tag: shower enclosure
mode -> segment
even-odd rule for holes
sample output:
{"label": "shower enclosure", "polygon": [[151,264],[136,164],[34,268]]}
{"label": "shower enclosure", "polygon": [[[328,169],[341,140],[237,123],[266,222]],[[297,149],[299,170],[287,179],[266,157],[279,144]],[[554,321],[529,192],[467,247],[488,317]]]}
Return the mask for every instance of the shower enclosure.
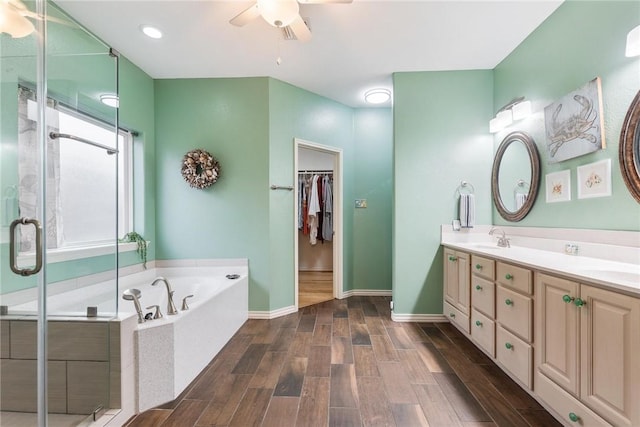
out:
{"label": "shower enclosure", "polygon": [[[117,314],[118,238],[126,232],[129,216],[124,207],[129,205],[123,195],[128,193],[123,173],[127,170],[127,134],[118,128],[118,55],[49,1],[0,1],[4,18],[16,20],[10,25],[1,22],[0,49],[0,229],[0,424],[11,426],[79,425],[100,416],[104,410],[118,406],[119,392],[114,376],[114,324],[110,321]],[[101,304],[69,296],[68,290],[100,286]],[[101,98],[111,100],[111,106],[101,102]]]}

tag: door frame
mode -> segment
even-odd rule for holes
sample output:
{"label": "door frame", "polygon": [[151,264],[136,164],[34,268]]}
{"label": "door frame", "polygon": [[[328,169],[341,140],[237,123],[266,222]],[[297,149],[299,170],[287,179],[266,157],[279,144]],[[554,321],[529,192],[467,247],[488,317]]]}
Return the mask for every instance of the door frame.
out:
{"label": "door frame", "polygon": [[339,148],[328,146],[297,138],[294,138],[294,188],[296,200],[294,203],[294,279],[295,309],[298,310],[299,286],[299,275],[298,270],[299,266],[298,255],[299,248],[298,229],[298,210],[297,197],[299,189],[298,186],[298,160],[299,148],[309,149],[334,155],[333,180],[333,225],[334,229],[333,244],[333,298],[343,299],[343,182],[343,150]]}

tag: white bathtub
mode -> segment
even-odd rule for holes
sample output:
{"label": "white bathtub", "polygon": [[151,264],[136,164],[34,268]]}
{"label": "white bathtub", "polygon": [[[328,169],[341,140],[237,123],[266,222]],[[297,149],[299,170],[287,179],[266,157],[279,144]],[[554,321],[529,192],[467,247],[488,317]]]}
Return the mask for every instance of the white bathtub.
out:
{"label": "white bathtub", "polygon": [[[103,273],[50,285],[47,303],[48,313],[54,313],[53,318],[66,321],[97,321],[115,323],[119,329],[119,379],[114,384],[119,384],[116,401],[121,403],[122,412],[118,415],[124,422],[133,414],[175,399],[208,364],[248,318],[248,264],[246,259],[235,260],[205,260],[157,261],[154,268],[142,271],[137,267],[126,268],[137,272],[119,278],[116,310],[115,280],[109,277],[114,273]],[[8,306],[11,318],[27,319],[36,312],[35,289],[30,289],[3,296],[0,303]],[[145,314],[154,312],[148,306],[159,305],[164,318],[138,323],[134,302],[122,299],[123,290],[135,287],[141,291],[140,304]],[[179,314],[168,316],[167,307],[168,296],[165,282],[150,285],[157,276],[168,279],[174,293],[173,299]],[[87,306],[98,307],[98,317],[93,320],[86,317]],[[190,309],[181,311],[183,297],[193,295],[187,302]],[[225,278],[230,274],[239,274],[237,280]]]}
{"label": "white bathtub", "polygon": [[[134,341],[137,370],[136,374],[137,410],[143,411],[176,398],[197,375],[201,372],[248,318],[248,280],[247,267],[173,267],[169,268],[156,268],[152,275],[144,274],[144,280],[136,284],[133,276],[121,281],[120,289],[135,288],[142,292],[141,305],[145,313],[154,312],[145,307],[159,304],[164,317],[138,324],[134,333]],[[174,293],[174,302],[179,314],[167,315],[167,291],[164,281],[151,287],[150,283],[157,277],[163,277],[168,280]],[[137,317],[133,302],[122,300],[120,313],[126,312]],[[187,300],[189,310],[181,310],[183,297],[194,295]],[[225,278],[229,274],[238,274],[240,278],[234,279]]]}

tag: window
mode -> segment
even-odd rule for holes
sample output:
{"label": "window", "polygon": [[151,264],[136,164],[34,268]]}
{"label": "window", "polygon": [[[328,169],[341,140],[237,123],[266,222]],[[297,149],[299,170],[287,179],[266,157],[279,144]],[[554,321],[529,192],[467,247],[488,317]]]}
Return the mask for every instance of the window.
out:
{"label": "window", "polygon": [[[114,127],[87,115],[69,109],[50,101],[47,111],[48,130],[83,138],[110,147],[118,146],[118,154],[110,155],[103,149],[71,139],[59,138],[48,141],[47,193],[46,198],[47,222],[47,249],[83,248],[113,243],[117,237],[121,237],[132,229],[132,137],[130,133],[122,130],[116,133]],[[19,108],[19,161],[18,167],[20,216],[34,216],[36,207],[34,201],[38,190],[37,181],[37,155],[35,130],[36,104],[30,91],[21,88]],[[21,252],[33,252],[33,238],[26,229],[21,236]],[[116,216],[118,228],[116,237]]]}

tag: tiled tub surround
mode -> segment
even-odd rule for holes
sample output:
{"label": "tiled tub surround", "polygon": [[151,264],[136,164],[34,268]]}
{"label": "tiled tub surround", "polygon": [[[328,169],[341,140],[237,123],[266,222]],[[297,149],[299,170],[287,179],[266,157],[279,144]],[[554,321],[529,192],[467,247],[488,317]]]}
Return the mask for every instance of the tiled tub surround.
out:
{"label": "tiled tub surround", "polygon": [[[495,237],[488,236],[490,225],[454,233],[449,226],[442,226],[445,274],[444,293],[444,312],[448,319],[504,370],[566,425],[633,426],[640,425],[640,359],[636,356],[640,350],[640,233],[617,231],[542,229],[511,227],[499,227],[511,240],[511,248],[497,248]],[[565,254],[565,246],[578,249],[577,254]]]}
{"label": "tiled tub surround", "polygon": [[[120,299],[118,316],[112,311],[113,299],[112,282],[97,283],[67,292],[61,292],[50,298],[57,313],[64,313],[66,317],[56,316],[49,322],[50,412],[83,413],[94,409],[94,402],[101,401],[121,411],[111,411],[95,425],[121,425],[135,413],[174,399],[195,377],[228,341],[248,317],[248,266],[246,260],[184,260],[180,261],[157,261],[154,268],[120,277],[118,296],[127,288],[139,288],[142,293],[140,302],[144,313],[152,312],[144,307],[158,304],[165,317],[138,324],[133,302]],[[9,305],[9,315],[0,317],[2,328],[2,390],[16,390],[17,385],[26,389],[25,401],[35,403],[35,352],[27,353],[26,346],[35,347],[35,319],[27,314],[34,305],[18,293],[2,297],[2,305]],[[75,302],[66,308],[63,302],[83,298],[88,305],[99,306],[97,318],[70,317],[79,314]],[[151,287],[151,281],[160,276],[167,278],[171,285],[178,314],[169,316],[167,312],[167,292],[164,282]],[[17,399],[8,399],[10,393],[2,393],[2,410],[32,411],[36,409],[15,406]],[[97,377],[104,383],[91,399],[81,386],[89,378],[93,384]],[[181,310],[183,297],[192,294],[186,311]],[[14,366],[20,366],[26,375],[3,375],[15,371]],[[239,278],[231,280],[226,278],[227,274],[240,274]],[[77,380],[73,372],[79,372]]]}

